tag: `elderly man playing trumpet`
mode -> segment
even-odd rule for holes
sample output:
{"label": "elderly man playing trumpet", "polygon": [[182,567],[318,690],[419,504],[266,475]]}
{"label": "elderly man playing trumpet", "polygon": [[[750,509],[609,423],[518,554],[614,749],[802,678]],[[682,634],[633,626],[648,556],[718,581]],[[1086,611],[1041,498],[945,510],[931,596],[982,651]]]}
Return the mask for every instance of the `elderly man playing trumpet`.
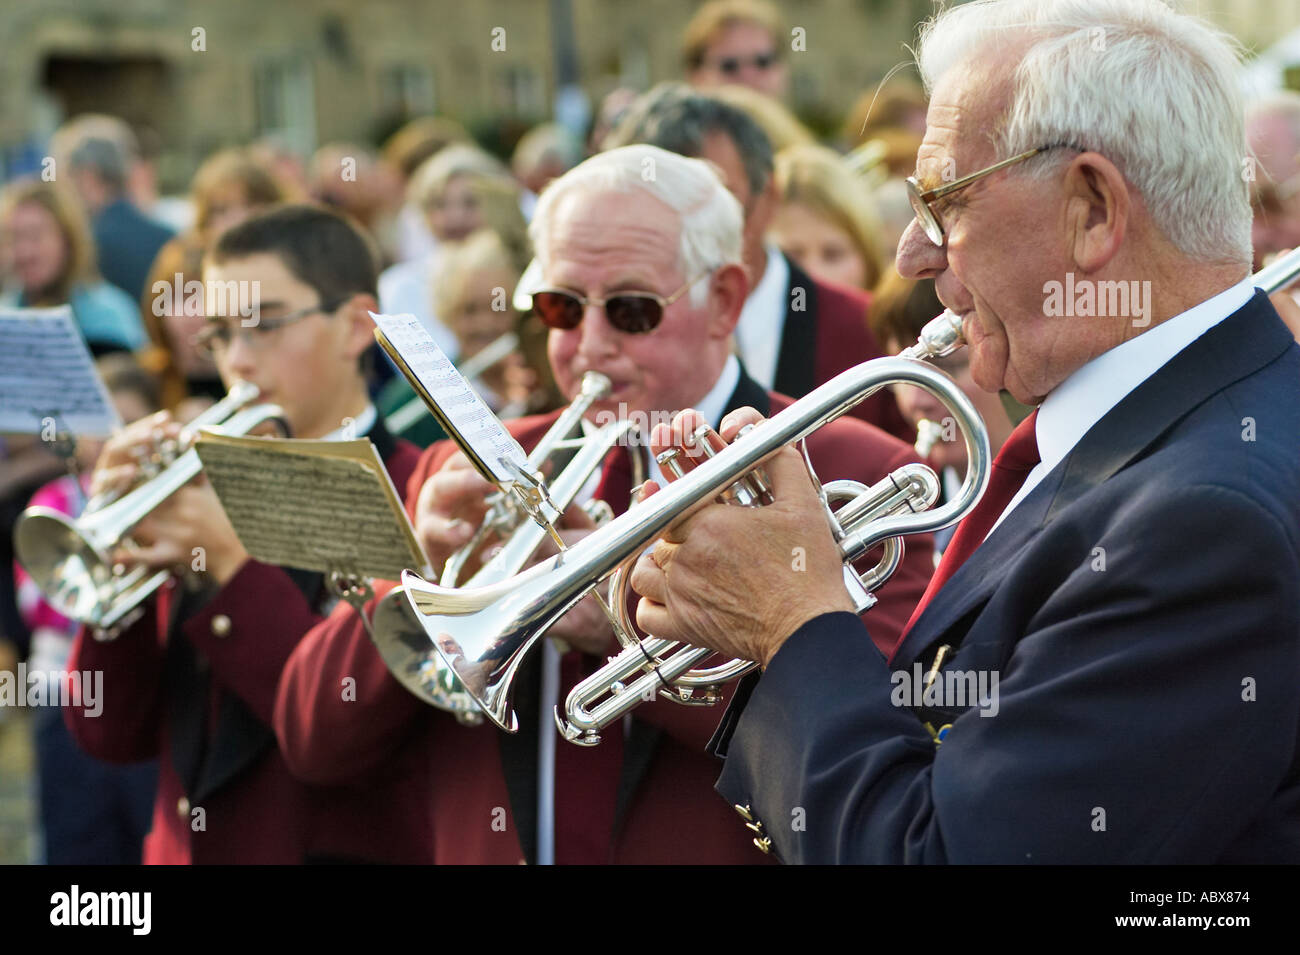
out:
{"label": "elderly man playing trumpet", "polygon": [[[436,863],[744,862],[754,857],[709,788],[717,767],[704,750],[718,712],[654,701],[608,729],[600,746],[581,749],[560,739],[551,724],[551,710],[616,647],[611,628],[590,599],[553,628],[544,653],[531,654],[516,683],[520,734],[504,735],[492,725],[461,726],[451,714],[424,704],[390,676],[355,611],[342,606],[299,645],[281,680],[275,727],[291,769],[309,781],[357,784],[403,772],[422,774],[428,800],[395,808]],[[531,232],[543,280],[533,295],[533,314],[549,328],[548,351],[557,384],[572,399],[587,371],[606,375],[612,389],[585,412],[592,421],[643,416],[654,421],[693,405],[715,427],[726,412],[756,403],[769,413],[791,402],[754,384],[732,352],[731,337],[749,286],[741,257],[741,209],[710,165],[640,144],[599,154],[553,182],[540,197]],[[445,441],[428,449],[411,481],[412,516],[435,568],[469,540],[484,517],[491,486]],[[912,448],[859,420],[843,420],[810,439],[809,453],[822,474],[873,482],[915,457]],[[891,646],[929,578],[930,540],[922,536],[870,611],[883,646]],[[631,489],[629,447],[616,447],[589,491],[619,513],[628,506]],[[506,427],[529,450],[557,417],[553,414],[513,420]],[[571,513],[565,535],[571,542],[588,532],[591,522]],[[342,699],[338,687],[349,677],[356,683],[355,699]],[[746,573],[749,587],[766,586]]]}
{"label": "elderly man playing trumpet", "polygon": [[[1300,767],[1295,758],[1300,705],[1300,350],[1250,277],[1250,208],[1240,172],[1245,140],[1230,45],[1208,25],[1151,0],[999,0],[956,7],[925,27],[918,60],[932,97],[917,166],[916,217],[899,244],[900,273],[935,280],[940,299],[963,319],[975,382],[1039,407],[1001,449],[986,496],[960,527],[890,666],[872,651],[843,591],[830,535],[810,531],[820,512],[794,455],[788,448],[768,461],[776,503],[751,511],[708,506],[673,528],[634,572],[640,625],[666,639],[682,639],[761,662],[762,678],[739,689],[713,745],[727,760],[717,787],[767,848],[788,862],[1300,862]],[[1109,315],[1081,291],[1135,285],[1144,307]],[[782,557],[794,541],[808,548],[809,572],[793,579]],[[1049,296],[1068,281],[1080,292],[1072,310],[1055,308]],[[745,409],[724,422],[724,438],[759,415]]]}

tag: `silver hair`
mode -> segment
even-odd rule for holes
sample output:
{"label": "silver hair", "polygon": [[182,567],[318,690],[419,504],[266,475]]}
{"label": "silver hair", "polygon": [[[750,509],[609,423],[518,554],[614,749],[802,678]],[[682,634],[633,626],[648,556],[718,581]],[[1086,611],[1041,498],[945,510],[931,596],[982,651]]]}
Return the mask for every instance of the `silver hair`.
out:
{"label": "silver hair", "polygon": [[[995,147],[1006,157],[1046,144],[1065,143],[1101,153],[1111,160],[1142,197],[1155,226],[1184,254],[1201,262],[1251,262],[1251,215],[1247,187],[1248,152],[1237,80],[1241,49],[1235,41],[1199,18],[1178,13],[1158,0],[980,0],[943,12],[922,27],[916,58],[928,91],[947,72],[996,47],[1027,43],[1014,72],[1011,102],[992,134]],[[1046,175],[1059,152],[1050,152],[1022,166],[1021,175]]]}
{"label": "silver hair", "polygon": [[[638,144],[612,149],[593,156],[551,182],[540,195],[529,229],[536,255],[544,268],[548,262],[550,222],[560,198],[574,190],[629,192],[637,188],[653,196],[678,214],[681,224],[678,257],[679,270],[686,279],[702,275],[709,269],[742,262],[742,208],[709,162],[685,157],[650,145]],[[697,308],[707,298],[707,286],[697,283],[691,289],[690,300]]]}

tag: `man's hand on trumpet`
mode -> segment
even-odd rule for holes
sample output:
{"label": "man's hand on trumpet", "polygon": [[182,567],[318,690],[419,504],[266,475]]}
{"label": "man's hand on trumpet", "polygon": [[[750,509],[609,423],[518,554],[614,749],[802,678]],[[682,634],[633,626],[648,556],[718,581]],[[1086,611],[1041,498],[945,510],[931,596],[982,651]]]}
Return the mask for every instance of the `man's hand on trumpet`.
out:
{"label": "man's hand on trumpet", "polygon": [[[637,625],[654,636],[718,650],[727,656],[757,661],[765,667],[789,635],[807,620],[829,611],[854,609],[843,583],[840,555],[800,453],[788,445],[763,463],[776,501],[764,508],[708,504],[668,529],[655,546],[637,561],[630,586],[643,597],[637,609]],[[679,436],[690,435],[705,421],[696,411],[679,412],[671,426],[660,424],[651,432],[650,443],[655,455],[676,446],[691,455]],[[725,417],[719,431],[729,443],[743,426],[764,420],[753,408],[741,408]],[[648,481],[642,500],[659,489]]]}
{"label": "man's hand on trumpet", "polygon": [[[452,555],[471,540],[488,512],[487,498],[498,489],[478,473],[462,453],[456,451],[439,471],[426,480],[417,499],[415,528],[433,567],[439,571]],[[615,644],[612,627],[594,599],[589,594],[551,627],[548,635],[586,653],[599,656],[613,651]],[[591,533],[596,524],[576,505],[567,510],[556,527],[567,548]],[[459,579],[463,585],[503,541],[491,539],[484,551],[466,565]],[[529,565],[556,554],[555,545],[547,539]]]}
{"label": "man's hand on trumpet", "polygon": [[[130,533],[131,545],[119,547],[113,554],[114,561],[158,569],[202,570],[221,587],[232,578],[248,557],[208,480],[201,474],[155,507]],[[166,411],[137,421],[106,442],[92,477],[92,495],[113,492],[121,494],[146,478],[145,464],[163,442],[176,442],[178,454],[187,440],[180,425]]]}

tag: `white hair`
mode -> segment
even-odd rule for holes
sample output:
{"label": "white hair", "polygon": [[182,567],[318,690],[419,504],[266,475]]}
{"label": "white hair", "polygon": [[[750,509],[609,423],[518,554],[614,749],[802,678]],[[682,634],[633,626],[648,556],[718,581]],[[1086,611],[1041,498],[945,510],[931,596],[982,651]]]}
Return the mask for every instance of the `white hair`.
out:
{"label": "white hair", "polygon": [[[1144,200],[1155,226],[1181,251],[1197,261],[1249,262],[1251,257],[1251,216],[1245,171],[1248,164],[1242,104],[1238,93],[1239,47],[1234,40],[1198,18],[1178,13],[1159,0],[980,0],[943,12],[922,27],[916,58],[928,91],[947,70],[968,63],[973,56],[998,56],[987,48],[1029,42],[1014,72],[1011,102],[991,134],[998,152],[1006,157],[1040,146],[1063,143],[1100,153],[1112,161]],[[1045,175],[1056,151],[1026,162],[1023,175]]]}
{"label": "white hair", "polygon": [[[589,158],[550,183],[540,194],[529,229],[537,258],[544,266],[548,263],[550,223],[559,200],[573,190],[630,192],[636,188],[650,194],[677,213],[681,222],[677,264],[686,280],[702,277],[708,270],[742,261],[743,210],[710,163],[676,154],[651,145],[635,144],[606,151]],[[692,287],[689,300],[697,307],[706,300],[708,287],[697,282]]]}

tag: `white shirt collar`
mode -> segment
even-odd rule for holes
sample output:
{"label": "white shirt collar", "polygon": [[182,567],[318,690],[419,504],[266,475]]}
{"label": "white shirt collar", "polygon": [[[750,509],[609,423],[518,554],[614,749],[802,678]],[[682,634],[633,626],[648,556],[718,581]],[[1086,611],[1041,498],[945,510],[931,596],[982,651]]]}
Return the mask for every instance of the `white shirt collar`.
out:
{"label": "white shirt collar", "polygon": [[763,275],[746,299],[735,332],[737,349],[748,373],[766,389],[770,390],[773,386],[779,356],[783,327],[787,311],[786,297],[790,279],[790,269],[787,261],[776,245],[766,243],[767,261]]}
{"label": "white shirt collar", "polygon": [[1070,375],[1046,397],[1039,409],[1035,433],[1041,461],[1031,472],[994,527],[1050,473],[1110,410],[1190,344],[1244,305],[1254,293],[1253,279],[1249,276],[1231,287],[1096,357]]}
{"label": "white shirt collar", "polygon": [[330,432],[318,440],[327,441],[351,440],[368,435],[373,427],[377,419],[377,409],[373,403],[369,403],[361,414],[352,422]]}

